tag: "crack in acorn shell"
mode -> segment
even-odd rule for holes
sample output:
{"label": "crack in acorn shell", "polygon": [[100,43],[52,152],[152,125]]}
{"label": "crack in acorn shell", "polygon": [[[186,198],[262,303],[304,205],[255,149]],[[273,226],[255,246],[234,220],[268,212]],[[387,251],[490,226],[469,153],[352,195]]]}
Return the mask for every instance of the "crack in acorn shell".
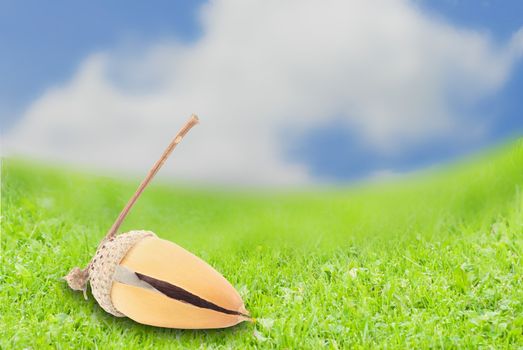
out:
{"label": "crack in acorn shell", "polygon": [[243,313],[225,308],[198,296],[178,286],[172,284],[166,281],[160,280],[155,278],[138,272],[134,272],[139,279],[145,282],[163,294],[168,297],[200,308],[204,308],[227,314],[241,316],[249,318],[251,317]]}

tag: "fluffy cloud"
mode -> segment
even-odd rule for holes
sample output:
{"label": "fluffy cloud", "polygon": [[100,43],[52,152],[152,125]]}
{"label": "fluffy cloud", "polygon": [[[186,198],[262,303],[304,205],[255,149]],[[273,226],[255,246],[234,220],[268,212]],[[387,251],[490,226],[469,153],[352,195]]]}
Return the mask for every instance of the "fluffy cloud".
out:
{"label": "fluffy cloud", "polygon": [[468,135],[481,138],[482,123],[472,128],[470,118],[459,113],[463,105],[470,104],[499,89],[506,81],[512,67],[523,51],[523,31],[518,32],[506,46],[494,42],[486,34],[459,28],[426,15],[412,3],[404,1],[295,1],[214,1],[204,6],[199,14],[204,34],[194,43],[161,42],[134,53],[116,51],[96,53],[86,58],[69,82],[49,90],[30,105],[18,124],[7,136],[5,144],[9,151],[62,161],[124,169],[145,171],[156,158],[185,119],[192,113],[197,113],[203,121],[183,143],[172,161],[162,172],[187,179],[226,182],[288,184],[304,183],[312,180],[307,164],[294,163],[285,156],[286,145],[314,127],[334,118],[357,132],[368,146],[383,154],[400,152],[426,139],[443,135]]}

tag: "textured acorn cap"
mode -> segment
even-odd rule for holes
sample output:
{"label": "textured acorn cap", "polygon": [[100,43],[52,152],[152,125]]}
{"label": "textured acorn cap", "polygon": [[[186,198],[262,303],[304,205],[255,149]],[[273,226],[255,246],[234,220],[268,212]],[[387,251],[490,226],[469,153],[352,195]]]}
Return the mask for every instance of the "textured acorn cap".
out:
{"label": "textured acorn cap", "polygon": [[89,267],[89,277],[92,293],[97,302],[104,310],[113,315],[119,317],[125,317],[125,315],[119,312],[114,306],[111,300],[111,291],[116,268],[127,253],[134,245],[146,237],[157,237],[154,233],[150,231],[137,230],[115,236],[103,242],[99,247]]}

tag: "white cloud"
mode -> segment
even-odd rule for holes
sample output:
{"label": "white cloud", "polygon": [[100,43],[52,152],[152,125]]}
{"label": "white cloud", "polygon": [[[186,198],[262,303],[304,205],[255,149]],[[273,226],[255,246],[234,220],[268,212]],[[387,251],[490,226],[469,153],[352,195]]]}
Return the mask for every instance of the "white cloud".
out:
{"label": "white cloud", "polygon": [[131,55],[117,51],[93,54],[84,61],[68,83],[51,89],[31,104],[18,124],[7,136],[5,144],[12,153],[19,153],[71,162],[145,171],[161,152],[178,128],[191,113],[198,113],[202,122],[183,143],[170,162],[162,171],[183,178],[229,182],[287,184],[311,181],[307,166],[290,162],[283,154],[285,142],[301,132],[336,117],[358,131],[369,146],[382,153],[395,153],[428,138],[451,134],[469,134],[471,120],[458,114],[459,105],[471,103],[500,88],[506,80],[512,66],[523,53],[523,35],[521,30],[507,46],[493,42],[486,34],[459,28],[427,16],[408,1],[215,1],[202,7],[203,36],[192,44],[158,43]]}

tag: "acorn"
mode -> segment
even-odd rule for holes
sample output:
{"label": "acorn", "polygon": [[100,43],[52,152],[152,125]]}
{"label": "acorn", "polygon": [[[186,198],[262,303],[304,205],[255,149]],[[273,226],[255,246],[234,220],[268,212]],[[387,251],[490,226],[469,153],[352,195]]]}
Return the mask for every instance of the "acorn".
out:
{"label": "acorn", "polygon": [[100,244],[93,258],[85,269],[75,267],[64,278],[71,289],[83,291],[86,298],[87,283],[91,285],[91,291],[98,304],[107,312],[117,317],[128,317],[139,323],[160,327],[186,329],[202,329],[231,327],[241,322],[251,320],[240,295],[235,289],[222,275],[201,259],[176,244],[160,238],[154,233],[150,231],[137,230],[117,235],[118,229],[136,201],[176,146],[190,129],[198,123],[198,118],[193,114],[186,124],[178,133],[142,182]]}

